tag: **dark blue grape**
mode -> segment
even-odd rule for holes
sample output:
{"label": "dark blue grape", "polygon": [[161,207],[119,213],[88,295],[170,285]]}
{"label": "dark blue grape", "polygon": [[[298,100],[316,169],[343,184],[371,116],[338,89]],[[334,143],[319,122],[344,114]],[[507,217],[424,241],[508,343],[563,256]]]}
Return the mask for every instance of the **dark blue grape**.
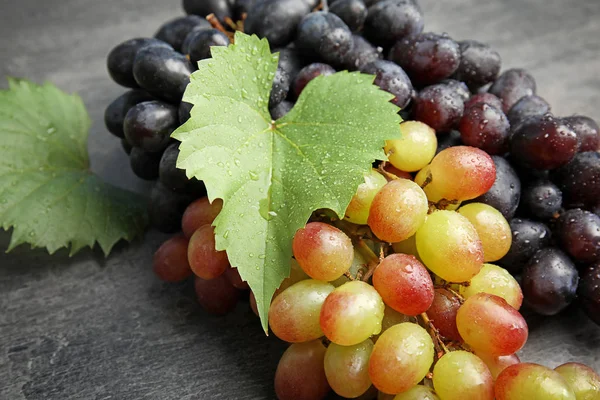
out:
{"label": "dark blue grape", "polygon": [[120,138],[124,138],[123,122],[128,111],[137,104],[142,102],[152,100],[152,96],[141,90],[131,90],[118,97],[105,109],[104,119],[106,127],[111,133]]}
{"label": "dark blue grape", "polygon": [[575,115],[563,118],[566,123],[570,125],[577,135],[580,141],[579,152],[596,151],[600,151],[600,128],[594,120],[586,116]]}
{"label": "dark blue grape", "polygon": [[246,19],[244,25],[246,33],[255,34],[262,38],[267,38],[272,48],[277,47],[285,46],[293,40],[298,25],[304,16],[310,12],[310,8],[305,2],[294,0],[258,0],[249,11]]}
{"label": "dark blue grape", "polygon": [[415,96],[414,103],[414,116],[416,120],[423,122],[438,132],[445,132],[457,126],[461,119],[464,111],[464,97],[457,91],[452,86],[441,83],[425,87]]}
{"label": "dark blue grape", "polygon": [[596,152],[583,152],[576,155],[570,163],[553,172],[551,178],[563,192],[565,207],[574,208],[592,209],[600,205],[600,154]]}
{"label": "dark blue grape", "polygon": [[488,91],[501,99],[504,107],[503,111],[507,113],[513,105],[523,97],[533,95],[536,93],[536,83],[533,77],[526,71],[522,69],[509,69],[501,74],[492,85]]}
{"label": "dark blue grape", "polygon": [[558,239],[562,248],[572,257],[579,262],[590,263],[600,261],[600,217],[593,213],[579,209],[571,209],[561,215],[556,226],[555,235]]}
{"label": "dark blue grape", "polygon": [[412,35],[416,35],[422,32],[424,25],[423,13],[417,3],[412,0],[385,0],[376,3],[369,7],[364,29],[365,37],[375,44],[385,47],[390,47],[399,40]]}
{"label": "dark blue grape", "polygon": [[170,140],[170,134],[177,128],[179,123],[177,107],[158,101],[149,101],[137,104],[128,111],[124,121],[124,132],[127,140],[133,147],[138,147],[148,152],[158,152],[164,150],[167,146]]}
{"label": "dark blue grape", "polygon": [[163,233],[173,233],[181,230],[181,219],[186,208],[194,200],[191,195],[174,191],[160,182],[158,182],[153,188],[150,195],[149,214],[151,226]]}
{"label": "dark blue grape", "polygon": [[549,246],[551,243],[551,231],[544,223],[526,219],[515,218],[510,221],[510,225],[512,233],[512,243],[508,253],[502,259],[498,261],[498,264],[514,274],[518,274],[537,251]]}
{"label": "dark blue grape", "polygon": [[471,40],[459,42],[460,54],[460,63],[454,75],[455,79],[465,82],[473,91],[495,80],[497,77],[501,67],[501,58],[499,54],[486,44]]}
{"label": "dark blue grape", "polygon": [[189,82],[190,76],[194,69],[191,63],[185,56],[170,49],[162,47],[148,47],[140,50],[137,54],[133,67],[133,72],[136,82],[143,88],[152,94],[158,97],[163,98],[170,102],[179,103]]}
{"label": "dark blue grape", "polygon": [[328,63],[337,65],[342,63],[348,52],[351,51],[353,44],[352,32],[348,27],[337,15],[327,12],[320,11],[311,13],[305,16],[300,23],[298,27],[298,35],[295,43],[299,49],[310,54],[313,53]]}
{"label": "dark blue grape", "polygon": [[311,81],[315,78],[322,75],[326,76],[334,74],[336,72],[334,68],[327,64],[319,63],[313,63],[303,68],[298,74],[294,83],[294,93],[296,97],[299,97],[301,93],[308,84]]}
{"label": "dark blue grape", "polygon": [[517,130],[517,126],[532,118],[540,118],[550,112],[550,105],[542,98],[536,95],[532,95],[528,96],[524,96],[511,107],[507,115],[514,132]]}
{"label": "dark blue grape", "polygon": [[494,184],[487,193],[473,200],[475,202],[479,202],[487,204],[495,208],[502,213],[505,218],[510,221],[513,217],[519,205],[521,194],[521,183],[519,177],[516,172],[508,161],[502,157],[498,156],[492,156],[496,169],[496,178]]}
{"label": "dark blue grape", "polygon": [[222,21],[226,18],[232,16],[230,4],[230,0],[183,0],[183,8],[187,14],[192,14],[204,17],[208,16],[210,14],[215,14],[216,17]]}
{"label": "dark blue grape", "polygon": [[197,30],[210,29],[211,27],[210,23],[205,19],[195,15],[190,15],[185,17],[180,17],[163,24],[155,34],[155,38],[163,41],[169,44],[177,51],[181,51],[183,43],[190,32]]}
{"label": "dark blue grape", "polygon": [[149,153],[137,147],[133,147],[130,151],[130,166],[135,175],[144,180],[154,180],[158,178],[159,174],[159,166],[162,154],[163,153]]}
{"label": "dark blue grape", "polygon": [[368,74],[372,74],[376,76],[374,82],[378,86],[383,90],[392,94],[395,97],[390,101],[401,108],[407,107],[414,95],[414,90],[411,82],[408,76],[401,67],[391,61],[383,60],[378,60],[364,66],[360,72]]}
{"label": "dark blue grape", "polygon": [[277,68],[273,81],[272,89],[270,95],[269,104],[269,108],[273,108],[283,101],[287,96],[291,85],[291,81],[289,76],[287,72],[280,68]]}
{"label": "dark blue grape", "polygon": [[208,29],[195,32],[192,33],[190,38],[186,39],[185,48],[185,52],[189,57],[190,61],[195,65],[198,61],[212,57],[211,56],[211,47],[216,46],[228,46],[230,42],[229,38],[223,33],[215,29]]}
{"label": "dark blue grape", "polygon": [[530,215],[536,218],[543,220],[551,219],[562,208],[562,193],[558,187],[548,180],[537,180],[527,185],[522,196],[522,204]]}
{"label": "dark blue grape", "polygon": [[181,190],[185,189],[189,182],[189,181],[184,170],[176,167],[177,159],[179,155],[179,143],[171,143],[165,150],[161,158],[159,166],[159,180],[167,187],[173,190]]}
{"label": "dark blue grape", "polygon": [[362,29],[367,16],[367,8],[362,0],[339,0],[331,4],[329,11],[334,14],[340,17],[353,32],[356,32]]}
{"label": "dark blue grape", "polygon": [[300,71],[306,64],[301,54],[294,48],[287,47],[285,48],[277,49],[273,50],[273,53],[279,53],[279,62],[278,67],[285,71],[293,82]]}
{"label": "dark blue grape", "polygon": [[580,306],[588,316],[591,319],[597,324],[600,325],[600,263],[595,264],[586,268],[582,272],[578,292]]}
{"label": "dark blue grape", "polygon": [[270,113],[273,120],[276,120],[281,118],[287,114],[293,107],[294,105],[295,104],[289,101],[285,100],[281,102],[278,105],[271,109],[270,108]]}
{"label": "dark blue grape", "polygon": [[378,49],[361,36],[354,33],[353,38],[353,45],[351,50],[345,55],[341,64],[341,69],[346,69],[350,71],[357,71],[363,69],[368,64],[376,61],[382,58],[382,54],[380,49]]}
{"label": "dark blue grape", "polygon": [[547,315],[555,315],[567,307],[575,299],[580,276],[574,264],[563,252],[555,248],[547,248],[539,251],[532,257],[524,268],[521,283],[525,304],[538,314]]}
{"label": "dark blue grape", "polygon": [[160,40],[152,38],[136,38],[123,42],[112,49],[107,58],[107,68],[110,75],[113,80],[120,85],[131,88],[138,88],[139,86],[134,77],[133,72],[133,67],[135,58],[139,50],[146,47],[153,46],[163,47],[171,49],[170,45]]}

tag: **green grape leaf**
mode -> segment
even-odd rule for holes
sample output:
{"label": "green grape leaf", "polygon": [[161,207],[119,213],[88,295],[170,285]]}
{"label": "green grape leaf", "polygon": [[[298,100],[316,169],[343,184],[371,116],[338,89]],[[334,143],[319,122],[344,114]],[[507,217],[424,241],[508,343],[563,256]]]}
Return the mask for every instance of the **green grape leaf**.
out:
{"label": "green grape leaf", "polygon": [[193,104],[190,120],[173,133],[173,137],[181,141],[178,167],[186,170],[189,175],[205,181],[210,199],[222,198],[224,203],[222,211],[214,222],[217,248],[226,251],[231,263],[253,290],[264,330],[268,327],[268,311],[273,293],[289,272],[292,240],[296,230],[304,226],[314,210],[327,207],[342,217],[358,186],[375,159],[386,159],[382,149],[385,140],[400,137],[398,108],[389,102],[393,96],[373,85],[374,76],[356,73],[340,72],[327,77],[318,77],[309,83],[288,115],[273,122],[267,106],[273,79],[278,63],[278,54],[272,55],[267,41],[237,32],[233,46],[212,48],[212,59],[202,60],[185,93],[184,100]]}
{"label": "green grape leaf", "polygon": [[4,230],[13,229],[8,251],[21,244],[28,243],[34,248],[39,247],[46,248],[51,254],[63,247],[70,247],[71,256],[86,246],[93,247],[97,241],[106,255],[120,239],[130,240],[144,232],[147,220],[144,199],[140,196],[105,183],[90,172],[87,148],[87,140],[90,121],[82,100],[77,95],[69,95],[50,84],[39,85],[23,80],[9,79],[9,89],[0,91],[0,224]]}

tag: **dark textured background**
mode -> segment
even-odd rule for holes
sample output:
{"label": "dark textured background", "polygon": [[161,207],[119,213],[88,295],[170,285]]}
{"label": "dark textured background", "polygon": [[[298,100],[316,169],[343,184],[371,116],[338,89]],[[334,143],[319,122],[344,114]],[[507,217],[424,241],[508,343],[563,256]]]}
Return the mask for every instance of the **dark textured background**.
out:
{"label": "dark textured background", "polygon": [[[273,399],[272,376],[284,346],[275,339],[265,338],[247,303],[242,303],[233,315],[219,319],[204,315],[195,303],[191,285],[169,285],[159,282],[151,272],[151,256],[163,237],[150,232],[142,242],[120,247],[105,261],[99,252],[87,251],[70,260],[63,251],[54,257],[20,248],[8,255],[0,254],[0,400],[40,399]],[[24,76],[39,82],[50,80],[65,90],[80,92],[94,121],[89,146],[94,170],[113,183],[141,191],[148,189],[130,171],[119,143],[103,127],[102,117],[105,105],[125,90],[110,81],[105,69],[105,56],[115,44],[132,37],[152,35],[163,21],[181,14],[179,0],[1,0],[0,5],[0,75]],[[540,94],[550,101],[557,115],[584,113],[600,121],[600,0],[508,0],[484,2],[473,0],[422,0],[428,31],[445,31],[457,39],[473,38],[491,43],[502,55],[505,67],[527,67],[536,77]],[[565,361],[581,361],[600,370],[600,330],[573,308],[556,319],[530,318],[531,337],[521,358],[554,367]],[[0,248],[5,248],[8,235],[0,233]]]}

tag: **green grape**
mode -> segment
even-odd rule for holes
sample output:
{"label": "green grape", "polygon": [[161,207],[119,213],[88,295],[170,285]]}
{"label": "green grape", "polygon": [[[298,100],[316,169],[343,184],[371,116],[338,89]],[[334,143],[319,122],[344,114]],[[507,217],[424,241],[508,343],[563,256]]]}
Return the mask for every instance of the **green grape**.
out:
{"label": "green grape", "polygon": [[405,392],[401,393],[397,395],[392,399],[396,400],[440,400],[440,399],[431,388],[427,387],[423,385],[418,385]]}
{"label": "green grape", "polygon": [[368,225],[376,236],[380,239],[391,243],[403,241],[413,235],[426,219],[429,206],[426,195],[423,191],[415,182],[405,179],[397,179],[389,182],[379,191],[375,197],[371,206],[368,221]]}
{"label": "green grape", "polygon": [[416,257],[421,263],[422,261],[417,251],[416,242],[416,234],[403,241],[394,243],[393,242],[392,247],[395,253],[407,254]]}
{"label": "green grape", "polygon": [[[352,263],[348,272],[351,276],[356,276],[360,269],[364,269],[367,262],[363,255],[356,249],[354,249],[354,257]],[[351,279],[345,275],[342,276],[335,280],[330,282],[333,286],[338,287],[346,283],[351,281]]]}
{"label": "green grape", "polygon": [[380,335],[393,326],[406,322],[410,322],[410,318],[408,316],[398,312],[390,307],[386,305],[384,310],[384,314],[382,322],[382,327]]}
{"label": "green grape", "polygon": [[419,383],[429,371],[434,359],[434,346],[431,338],[425,329],[415,323],[403,323],[391,327],[382,334],[375,345],[369,363],[369,375],[375,387],[385,393],[397,394],[406,391]]}
{"label": "green grape", "polygon": [[356,193],[353,197],[345,212],[345,219],[353,223],[361,225],[366,225],[368,220],[369,211],[374,198],[377,193],[387,182],[386,178],[374,169],[370,169],[372,170],[364,176],[364,183],[359,185]]}
{"label": "green grape", "polygon": [[495,295],[484,293],[479,293],[467,299],[463,305],[459,308],[456,319],[458,330],[465,343],[469,345],[476,351],[496,356],[509,355],[514,354],[522,348],[528,338],[528,329],[527,324],[519,312],[512,307],[503,299]]}
{"label": "green grape", "polygon": [[474,354],[464,351],[453,351],[442,356],[435,365],[433,372],[433,384],[436,392],[441,400],[494,400],[494,382],[491,374],[488,368],[482,360]]}
{"label": "green grape", "polygon": [[316,339],[323,335],[319,322],[319,314],[324,303],[327,297],[335,288],[328,283],[310,279],[303,280],[291,286],[279,294],[272,302],[269,311],[269,325],[274,334],[279,338],[285,341],[292,343],[304,342]]}
{"label": "green grape", "polygon": [[499,260],[507,254],[512,244],[512,234],[511,229],[507,221],[499,211],[489,205],[481,203],[470,203],[459,208],[458,212],[469,220],[475,228],[482,243],[484,255],[484,261],[488,262]]}
{"label": "green grape", "polygon": [[557,372],[540,365],[529,363],[522,363],[510,366],[502,371],[496,380],[495,389],[496,400],[578,400],[565,379]]}
{"label": "green grape", "polygon": [[384,310],[384,304],[380,296],[372,286],[362,281],[351,281],[333,290],[326,299],[320,311],[320,326],[326,337],[334,343],[344,346],[351,346],[362,342],[371,336],[380,333]]}
{"label": "green grape", "polygon": [[296,260],[292,258],[290,262],[290,276],[284,279],[275,293],[273,297],[274,299],[280,293],[286,289],[294,284],[303,280],[310,279],[310,277],[302,270],[300,266]]}
{"label": "green grape", "polygon": [[516,280],[507,270],[492,264],[484,264],[481,270],[476,276],[471,279],[469,286],[460,286],[460,293],[467,299],[478,293],[486,293],[493,294],[502,298],[515,309],[519,310],[522,304],[523,299],[523,295],[519,284]]}
{"label": "green grape", "polygon": [[425,265],[438,276],[449,282],[461,282],[468,281],[479,272],[483,264],[483,251],[480,240],[474,227],[465,217],[453,211],[436,211],[427,217],[427,219],[417,232],[416,241],[418,252]]}
{"label": "green grape", "polygon": [[492,356],[484,353],[476,352],[474,353],[486,364],[495,380],[501,372],[508,367],[516,364],[520,363],[519,357],[515,354],[510,355],[506,356]]}
{"label": "green grape", "polygon": [[320,340],[315,340],[309,342],[292,344],[284,353],[279,362],[275,375],[274,383],[276,395],[279,400],[320,400],[325,398],[330,390],[324,370],[324,361],[326,349]]}
{"label": "green grape", "polygon": [[437,148],[437,139],[435,130],[422,122],[414,121],[407,121],[400,124],[401,138],[387,141],[384,149],[389,160],[392,165],[400,170],[410,172],[418,171],[429,164],[435,155]]}
{"label": "green grape", "polygon": [[293,252],[295,258],[301,267],[311,278],[323,281],[331,281],[337,279],[345,273],[351,266],[354,255],[351,239],[343,232],[339,229],[328,224],[320,222],[310,222],[304,228],[300,229],[295,233],[292,244]]}
{"label": "green grape", "polygon": [[554,369],[566,380],[566,381],[572,390],[573,390],[577,400],[596,400],[600,399],[600,376],[592,369],[585,365],[578,363],[566,363]]}
{"label": "green grape", "polygon": [[371,387],[371,383],[368,372],[368,365],[370,356],[373,349],[373,343],[370,339],[353,346],[340,346],[332,342],[327,349],[324,362],[325,371],[329,384],[334,391],[341,396],[348,398],[354,398],[362,395]]}

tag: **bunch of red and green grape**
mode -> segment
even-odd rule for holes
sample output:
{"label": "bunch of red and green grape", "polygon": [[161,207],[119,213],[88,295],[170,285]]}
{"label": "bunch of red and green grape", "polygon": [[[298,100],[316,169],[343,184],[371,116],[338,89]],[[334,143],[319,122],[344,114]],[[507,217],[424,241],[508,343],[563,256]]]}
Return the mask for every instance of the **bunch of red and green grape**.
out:
{"label": "bunch of red and green grape", "polygon": [[280,400],[323,399],[332,391],[345,398],[412,400],[600,400],[600,378],[591,368],[572,362],[552,370],[537,364],[521,363],[517,354],[528,338],[528,326],[519,310],[522,305],[541,315],[555,315],[574,302],[595,322],[600,325],[600,133],[597,123],[587,116],[557,117],[544,99],[536,95],[536,80],[524,69],[501,71],[501,56],[487,45],[473,40],[455,41],[446,34],[424,33],[423,13],[415,0],[261,0],[183,0],[186,16],[165,23],[153,38],[136,38],[118,45],[108,57],[108,69],[115,82],[131,89],[106,108],[107,129],[122,139],[134,172],[142,179],[158,180],[151,195],[150,216],[156,228],[167,233],[183,231],[165,242],[154,255],[154,271],[163,281],[178,282],[194,276],[198,302],[207,312],[222,315],[232,310],[244,295],[257,313],[253,295],[223,251],[216,251],[212,223],[221,210],[221,201],[208,202],[204,186],[175,167],[179,150],[169,135],[189,118],[190,104],[180,101],[197,61],[210,57],[210,47],[228,45],[235,29],[267,38],[280,59],[269,102],[273,120],[284,116],[311,79],[345,69],[376,75],[375,84],[394,95],[393,102],[402,109],[401,139],[388,141],[384,148],[389,161],[376,164],[360,185],[343,218],[321,209],[294,235],[291,274],[275,292],[267,319],[273,335],[291,344],[282,357],[275,376],[275,391]]}

